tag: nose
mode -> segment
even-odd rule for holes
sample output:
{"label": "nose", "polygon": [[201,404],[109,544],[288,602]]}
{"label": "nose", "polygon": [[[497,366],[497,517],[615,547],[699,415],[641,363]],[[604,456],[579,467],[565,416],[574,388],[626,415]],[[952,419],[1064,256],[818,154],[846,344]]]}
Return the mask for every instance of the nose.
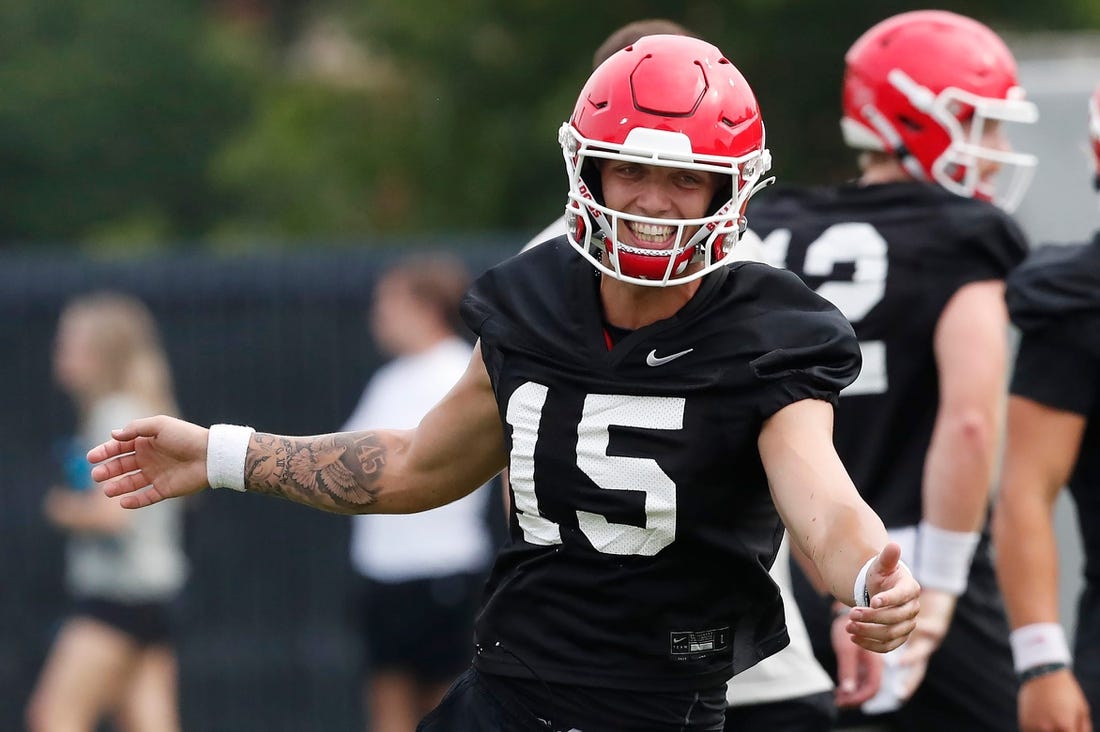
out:
{"label": "nose", "polygon": [[639,185],[636,201],[640,213],[648,216],[659,217],[666,215],[672,210],[672,203],[671,186],[667,181],[654,176],[650,176]]}

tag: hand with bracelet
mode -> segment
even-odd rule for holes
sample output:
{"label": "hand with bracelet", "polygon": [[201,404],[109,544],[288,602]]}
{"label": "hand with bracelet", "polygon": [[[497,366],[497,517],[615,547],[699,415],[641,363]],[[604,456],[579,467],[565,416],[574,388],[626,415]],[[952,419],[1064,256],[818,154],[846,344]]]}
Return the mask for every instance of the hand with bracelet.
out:
{"label": "hand with bracelet", "polygon": [[1015,665],[1020,681],[1018,704],[1019,716],[1022,732],[1036,732],[1050,730],[1057,732],[1092,732],[1088,704],[1080,685],[1070,669],[1070,655],[1068,643],[1061,625],[1055,622],[1027,624],[1014,630],[1010,636]]}
{"label": "hand with bracelet", "polygon": [[881,713],[898,709],[910,699],[924,681],[931,657],[943,643],[953,619],[958,598],[966,589],[971,563],[980,538],[979,533],[947,530],[922,520],[915,533],[915,573],[922,587],[916,627],[907,642],[895,652],[885,657],[880,690],[864,709],[871,713]]}

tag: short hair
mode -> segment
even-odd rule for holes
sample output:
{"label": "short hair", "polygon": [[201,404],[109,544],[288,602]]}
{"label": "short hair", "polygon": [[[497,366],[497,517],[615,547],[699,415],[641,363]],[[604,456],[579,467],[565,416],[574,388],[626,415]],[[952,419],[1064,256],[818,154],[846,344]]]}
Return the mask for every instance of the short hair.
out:
{"label": "short hair", "polygon": [[393,264],[382,275],[383,279],[401,282],[414,299],[430,307],[441,321],[458,334],[465,336],[467,332],[459,313],[460,303],[471,281],[470,272],[465,263],[458,256],[445,252],[435,252],[409,255]]}
{"label": "short hair", "polygon": [[623,26],[612,32],[607,38],[596,50],[593,57],[593,69],[597,67],[618,51],[631,45],[644,36],[662,34],[698,37],[679,23],[663,18],[654,18],[634,21]]}

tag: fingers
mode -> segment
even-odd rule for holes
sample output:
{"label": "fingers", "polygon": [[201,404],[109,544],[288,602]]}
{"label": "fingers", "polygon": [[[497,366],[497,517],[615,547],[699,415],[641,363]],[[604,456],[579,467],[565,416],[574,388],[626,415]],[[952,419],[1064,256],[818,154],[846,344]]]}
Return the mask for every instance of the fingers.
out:
{"label": "fingers", "polygon": [[904,644],[906,640],[905,636],[900,637],[887,640],[880,640],[873,638],[852,634],[852,642],[864,649],[879,654],[884,654],[897,648]]}
{"label": "fingers", "polygon": [[139,437],[156,437],[164,427],[169,418],[162,416],[156,416],[134,420],[121,429],[112,430],[111,439],[91,449],[86,455],[89,462],[98,463],[123,453],[133,451],[133,441]]}
{"label": "fingers", "polygon": [[880,653],[892,650],[902,645],[916,626],[915,620],[909,620],[887,625],[875,623],[850,622],[846,628],[855,643],[866,649]]}
{"label": "fingers", "polygon": [[144,490],[123,495],[119,502],[122,507],[128,509],[136,509],[145,507],[166,500],[169,496],[164,495],[152,485],[148,485]]}
{"label": "fingers", "polygon": [[899,572],[890,580],[896,579],[896,583],[881,589],[873,594],[870,600],[871,608],[878,609],[894,606],[896,607],[907,606],[911,603],[916,603],[921,593],[920,585],[906,572]]}
{"label": "fingers", "polygon": [[850,638],[845,638],[843,646],[835,648],[837,661],[837,675],[836,702],[839,707],[849,708],[858,706],[875,695],[879,688],[881,681],[883,661],[880,655],[871,653],[851,642]]}
{"label": "fingers", "polygon": [[920,606],[918,601],[914,600],[898,605],[890,605],[879,608],[872,608],[860,607],[852,608],[848,615],[848,620],[852,622],[887,626],[915,620],[919,613]]}
{"label": "fingers", "polygon": [[108,480],[138,469],[138,463],[137,458],[133,451],[129,451],[122,454],[118,457],[107,462],[96,465],[91,469],[92,479],[98,482],[103,482]]}
{"label": "fingers", "polygon": [[115,439],[111,439],[95,447],[88,451],[86,458],[90,463],[98,464],[134,450],[134,440],[120,441]]}
{"label": "fingers", "polygon": [[103,492],[109,497],[116,497],[142,490],[151,484],[149,478],[141,471],[128,473],[107,481],[103,483],[102,488]]}
{"label": "fingers", "polygon": [[119,505],[127,509],[139,509],[163,501],[170,497],[160,490],[140,471],[136,471],[107,482],[103,487],[104,493],[109,497],[120,497]]}
{"label": "fingers", "polygon": [[[878,692],[881,682],[881,665],[872,665],[865,668],[861,667],[859,672],[854,678],[841,680],[837,687],[836,700],[838,707],[845,708],[852,708],[860,706],[871,698]],[[871,653],[852,644],[858,653],[862,654],[866,657],[878,658],[880,654]]]}

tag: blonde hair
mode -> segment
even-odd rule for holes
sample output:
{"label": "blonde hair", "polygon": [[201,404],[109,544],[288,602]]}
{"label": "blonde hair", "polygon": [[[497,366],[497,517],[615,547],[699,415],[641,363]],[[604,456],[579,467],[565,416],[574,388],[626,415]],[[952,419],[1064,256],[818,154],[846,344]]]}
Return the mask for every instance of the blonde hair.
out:
{"label": "blonde hair", "polygon": [[139,399],[154,411],[166,414],[177,414],[178,410],[173,392],[172,376],[155,319],[142,301],[127,294],[104,291],[79,296],[67,303],[61,319],[76,318],[88,325],[93,337],[93,347],[96,351],[102,367],[99,388],[104,393],[125,393]]}

